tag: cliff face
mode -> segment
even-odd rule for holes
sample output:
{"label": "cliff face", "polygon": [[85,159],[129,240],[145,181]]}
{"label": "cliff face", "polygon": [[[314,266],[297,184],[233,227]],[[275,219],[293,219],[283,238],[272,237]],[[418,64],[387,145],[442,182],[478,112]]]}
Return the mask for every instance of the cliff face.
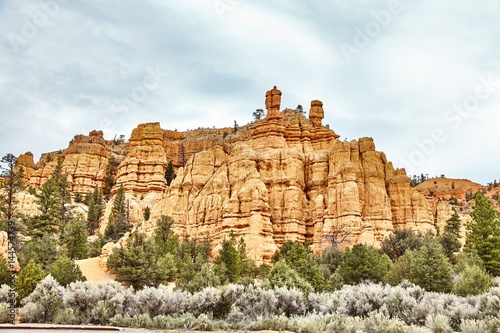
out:
{"label": "cliff face", "polygon": [[252,147],[252,142],[240,142],[230,146],[229,152],[220,145],[194,155],[184,168],[179,169],[177,176],[157,206],[156,214],[168,214],[178,221],[177,232],[182,235],[202,237],[209,235],[215,247],[231,231],[244,238],[250,251],[250,257],[258,261],[268,261],[279,246],[287,240],[309,241],[317,251],[331,244],[330,237],[337,233],[340,238],[347,233],[350,244],[361,242],[377,246],[380,241],[397,227],[409,227],[425,230],[434,228],[432,214],[424,198],[409,187],[409,180],[402,170],[395,170],[382,153],[376,152],[371,138],[363,138],[358,141],[344,142],[334,140],[328,148],[306,151],[305,146],[315,145],[314,140],[308,141],[300,150],[295,143],[292,147],[272,148]]}
{"label": "cliff face", "polygon": [[[102,131],[91,131],[88,136],[82,135],[76,135],[70,143],[67,149],[51,153],[43,154],[38,163],[34,166],[33,159],[33,155],[29,153],[22,155],[18,158],[18,164],[24,168],[30,170],[30,175],[26,185],[35,188],[39,188],[51,175],[59,159],[61,160],[63,173],[68,177],[72,192],[86,193],[92,191],[96,185],[103,187],[106,167],[110,156],[115,155],[111,143],[104,140]],[[34,168],[26,167],[32,164]]]}
{"label": "cliff face", "polygon": [[116,184],[123,184],[126,191],[137,193],[163,192],[166,187],[166,181],[164,175],[167,164],[166,155],[163,146],[163,133],[159,123],[140,124],[136,129],[134,129],[130,138],[130,146],[126,156],[119,165],[116,180]]}
{"label": "cliff face", "polygon": [[[382,152],[377,152],[371,137],[342,143],[335,132],[322,124],[324,113],[322,101],[312,100],[308,119],[298,110],[279,111],[281,93],[276,87],[266,93],[267,118],[241,127],[235,133],[232,128],[220,129],[202,129],[186,132],[162,130],[159,123],[140,124],[132,133],[129,142],[117,145],[102,139],[102,132],[91,132],[89,136],[76,136],[68,148],[62,152],[63,168],[72,183],[73,191],[88,192],[97,184],[102,186],[106,166],[111,155],[119,161],[114,191],[122,184],[127,193],[132,221],[136,226],[150,230],[157,218],[163,214],[172,216],[176,222],[175,229],[180,236],[201,237],[210,236],[215,254],[223,239],[232,231],[246,241],[250,257],[258,262],[269,261],[275,250],[287,240],[309,241],[317,252],[339,238],[346,237],[351,245],[360,242],[377,246],[384,237],[398,227],[410,227],[423,230],[433,229],[433,215],[425,198],[410,187],[408,178],[404,170],[394,168]],[[31,173],[28,183],[37,188],[51,175],[57,155],[41,158],[52,162],[39,162]],[[169,160],[176,166],[177,176],[168,187],[164,175]],[[141,212],[147,205],[151,210],[151,219],[145,222]],[[111,200],[106,210],[104,222],[110,210]]]}

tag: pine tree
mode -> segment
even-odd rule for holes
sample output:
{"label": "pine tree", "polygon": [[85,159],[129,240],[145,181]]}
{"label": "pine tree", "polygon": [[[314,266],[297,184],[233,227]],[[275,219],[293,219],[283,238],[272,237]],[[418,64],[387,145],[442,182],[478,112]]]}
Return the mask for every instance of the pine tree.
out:
{"label": "pine tree", "polygon": [[13,154],[7,153],[0,161],[0,163],[6,164],[6,168],[0,166],[0,170],[3,170],[1,174],[2,180],[0,180],[0,212],[4,215],[7,220],[11,220],[16,214],[16,206],[17,202],[15,196],[19,192],[23,190],[23,168],[15,169],[17,159]]}
{"label": "pine tree", "polygon": [[102,203],[103,199],[102,196],[102,192],[96,184],[96,186],[89,199],[88,205],[87,224],[87,228],[89,235],[93,235],[98,228],[99,228],[100,220],[103,214],[103,208]]}
{"label": "pine tree", "polygon": [[121,184],[114,199],[112,211],[109,218],[107,227],[105,231],[105,238],[111,241],[115,242],[121,238],[126,232],[130,231],[131,227],[129,220],[128,212],[128,208],[126,205],[126,201],[123,184],[122,186]]}
{"label": "pine tree", "polygon": [[151,208],[150,210],[149,206],[146,206],[146,208],[144,208],[143,213],[144,221],[148,221],[150,217],[151,213]]}
{"label": "pine tree", "polygon": [[61,286],[65,287],[72,282],[79,281],[87,281],[81,270],[79,266],[71,259],[67,257],[63,256],[55,261],[51,267],[50,273],[54,278]]}
{"label": "pine tree", "polygon": [[104,184],[103,191],[104,196],[107,198],[111,195],[111,191],[115,183],[115,178],[117,170],[118,164],[118,163],[113,156],[110,156],[108,163],[106,167]]}
{"label": "pine tree", "polygon": [[240,278],[241,268],[241,264],[239,260],[239,255],[234,234],[231,232],[229,239],[224,239],[221,249],[216,260],[216,265],[219,266],[219,271],[221,266],[225,267],[224,275],[219,277],[224,283],[226,280],[230,283],[236,283]]}
{"label": "pine tree", "polygon": [[20,271],[16,280],[16,286],[17,298],[18,302],[30,295],[37,285],[47,274],[40,265],[37,264],[34,260],[30,260],[28,264]]}
{"label": "pine tree", "polygon": [[372,247],[361,244],[355,244],[352,248],[347,250],[344,258],[337,269],[336,274],[340,275],[345,284],[357,284],[365,280],[368,280],[376,283],[381,282],[391,267],[392,263],[389,257],[378,250]]}
{"label": "pine tree", "polygon": [[49,178],[42,186],[40,192],[36,194],[36,198],[35,201],[38,207],[40,214],[32,218],[28,226],[28,231],[29,235],[39,237],[46,233],[55,233],[61,225],[61,208],[58,188],[54,178]]}
{"label": "pine tree", "polygon": [[71,259],[82,259],[87,258],[87,252],[88,248],[87,243],[88,234],[87,231],[86,224],[83,220],[79,218],[75,218],[68,223],[64,231],[62,239],[67,251],[67,256]]}
{"label": "pine tree", "polygon": [[447,224],[444,228],[444,232],[439,238],[441,245],[442,245],[444,254],[451,260],[454,261],[454,253],[458,252],[461,248],[460,237],[460,231],[461,225],[460,218],[458,214],[454,208],[453,213],[451,217],[447,220]]}
{"label": "pine tree", "polygon": [[146,285],[150,286],[154,286],[167,281],[167,277],[158,274],[158,257],[153,239],[147,239],[143,233],[135,232],[127,240],[124,246],[115,249],[107,261],[107,265],[116,276],[117,281],[124,283],[129,286],[133,286],[135,289],[139,289]]}
{"label": "pine tree", "polygon": [[238,258],[240,269],[240,278],[249,277],[251,276],[252,272],[252,266],[255,266],[248,257],[247,251],[246,244],[243,238],[241,237],[237,245],[238,254]]}
{"label": "pine tree", "polygon": [[12,272],[9,268],[6,259],[2,256],[0,256],[0,285],[4,285],[5,284],[10,285],[11,281]]}
{"label": "pine tree", "polygon": [[279,287],[296,288],[307,294],[313,292],[313,288],[310,283],[298,274],[293,268],[289,266],[285,260],[278,260],[275,264],[269,273],[266,281],[263,286],[269,288]]}
{"label": "pine tree", "polygon": [[176,285],[180,288],[186,288],[187,286],[194,277],[201,269],[202,265],[210,261],[210,244],[207,238],[200,241],[195,238],[190,239],[186,238],[181,243],[178,248],[177,256],[178,260],[177,262],[178,274],[176,281]]}
{"label": "pine tree", "polygon": [[66,176],[64,174],[62,168],[62,160],[60,156],[58,156],[57,163],[51,176],[54,181],[56,185],[59,196],[60,214],[60,219],[63,230],[66,224],[66,223],[70,218],[66,205],[71,202],[70,184],[69,183]]}
{"label": "pine tree", "polygon": [[57,258],[59,254],[57,241],[52,234],[45,233],[40,237],[35,237],[30,240],[23,243],[21,250],[18,255],[19,262],[22,268],[29,263],[28,262],[32,260],[38,264],[40,264],[44,269],[48,270],[50,266]]}
{"label": "pine tree", "polygon": [[410,277],[409,281],[429,291],[442,292],[450,292],[452,285],[452,266],[448,259],[445,255],[441,246],[437,239],[427,237],[422,246],[417,250],[413,251],[411,262]]}
{"label": "pine tree", "polygon": [[414,250],[419,248],[422,244],[423,236],[416,232],[410,229],[402,228],[398,228],[393,233],[386,237],[384,239],[381,244],[381,249],[384,253],[390,257],[392,261],[396,261],[400,257],[408,250]]}
{"label": "pine tree", "polygon": [[460,296],[465,297],[469,295],[479,295],[487,292],[493,285],[493,280],[483,267],[473,265],[465,265],[461,273],[458,278],[458,281],[453,285],[452,292]]}
{"label": "pine tree", "polygon": [[273,262],[278,262],[279,260],[283,260],[305,280],[309,282],[313,287],[315,291],[319,291],[324,290],[327,286],[327,282],[323,274],[320,272],[318,260],[308,246],[298,242],[287,241],[282,245],[281,249],[274,254],[273,258]]}
{"label": "pine tree", "polygon": [[480,193],[475,195],[475,204],[471,213],[472,221],[466,225],[470,231],[466,239],[466,251],[475,250],[483,261],[487,270],[493,275],[500,275],[500,223],[499,214],[495,211],[491,202]]}
{"label": "pine tree", "polygon": [[162,215],[160,219],[156,222],[157,228],[155,231],[155,240],[156,246],[161,256],[168,253],[173,254],[177,253],[178,242],[178,238],[173,232],[172,228],[174,221],[170,216]]}
{"label": "pine tree", "polygon": [[171,183],[176,177],[175,171],[173,166],[172,161],[169,161],[165,173],[165,178],[167,182],[167,186],[170,186]]}

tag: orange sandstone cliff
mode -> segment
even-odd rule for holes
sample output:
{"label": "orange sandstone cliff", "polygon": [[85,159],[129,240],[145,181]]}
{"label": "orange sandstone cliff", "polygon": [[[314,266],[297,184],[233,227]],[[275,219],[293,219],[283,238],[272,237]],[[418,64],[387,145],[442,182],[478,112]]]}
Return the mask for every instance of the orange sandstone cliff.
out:
{"label": "orange sandstone cliff", "polygon": [[[266,93],[267,117],[239,128],[206,129],[184,132],[165,130],[157,123],[142,124],[133,130],[129,142],[114,142],[104,140],[100,131],[92,131],[89,136],[77,135],[64,151],[44,155],[36,166],[28,153],[18,160],[22,167],[29,168],[28,185],[38,188],[49,177],[58,158],[62,159],[63,170],[68,176],[74,192],[90,192],[95,185],[102,186],[108,161],[112,155],[119,162],[114,191],[123,184],[128,199],[133,225],[149,231],[154,225],[154,221],[162,215],[171,215],[175,221],[175,230],[180,236],[209,237],[215,252],[231,231],[238,237],[244,237],[250,257],[258,262],[268,262],[276,249],[287,240],[309,241],[316,252],[329,245],[333,234],[347,234],[350,244],[361,242],[377,246],[384,237],[398,227],[409,227],[421,230],[433,229],[434,218],[429,205],[424,197],[411,187],[404,169],[395,169],[384,153],[376,151],[371,137],[342,143],[335,132],[322,124],[324,114],[323,103],[318,100],[312,101],[308,117],[296,110],[280,110],[281,92],[275,87]],[[169,160],[175,166],[177,176],[168,187],[164,176]],[[145,222],[142,212],[145,207],[151,208],[151,219]],[[103,231],[111,206],[109,201],[101,229]]]}

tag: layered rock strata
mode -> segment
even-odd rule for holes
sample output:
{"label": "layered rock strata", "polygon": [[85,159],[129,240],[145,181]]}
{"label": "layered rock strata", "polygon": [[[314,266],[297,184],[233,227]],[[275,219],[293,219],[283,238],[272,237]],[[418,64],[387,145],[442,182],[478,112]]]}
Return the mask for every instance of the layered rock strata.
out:
{"label": "layered rock strata", "polygon": [[[308,119],[298,110],[280,110],[281,92],[275,87],[266,93],[267,118],[240,127],[236,132],[231,128],[219,129],[201,129],[185,132],[162,130],[159,123],[140,124],[132,133],[129,142],[117,146],[102,138],[102,132],[93,132],[88,136],[76,136],[70,146],[60,154],[74,190],[89,191],[97,184],[102,184],[105,167],[110,156],[116,156],[119,162],[114,193],[121,184],[125,188],[131,219],[136,227],[151,231],[157,218],[163,215],[173,216],[175,223],[174,228],[181,237],[210,237],[215,255],[223,239],[232,232],[246,241],[250,257],[257,262],[269,262],[275,250],[288,240],[309,241],[316,252],[330,245],[333,237],[346,237],[345,247],[360,242],[377,246],[384,237],[398,227],[409,227],[421,230],[433,229],[434,220],[432,212],[423,196],[410,187],[408,177],[403,169],[395,169],[383,153],[377,151],[371,137],[341,143],[338,135],[323,123],[324,114],[323,103],[318,100],[312,101]],[[37,188],[49,176],[55,164],[53,154],[51,162],[39,162],[28,182]],[[169,160],[176,168],[176,177],[168,187],[164,175]],[[142,212],[148,206],[151,210],[151,218],[145,222]],[[103,222],[111,210],[112,201],[110,199]]]}

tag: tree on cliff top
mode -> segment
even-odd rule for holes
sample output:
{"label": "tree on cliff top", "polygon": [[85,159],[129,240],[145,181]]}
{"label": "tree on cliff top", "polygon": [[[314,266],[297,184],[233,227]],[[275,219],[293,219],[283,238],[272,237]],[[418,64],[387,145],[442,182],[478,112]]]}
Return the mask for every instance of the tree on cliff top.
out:
{"label": "tree on cliff top", "polygon": [[2,180],[0,180],[0,212],[4,215],[7,220],[11,220],[15,215],[16,201],[15,194],[23,190],[23,170],[21,167],[17,172],[15,169],[17,159],[13,154],[7,153],[0,161],[1,164],[6,164],[6,166],[0,166],[0,170],[3,170],[1,174]]}
{"label": "tree on cliff top", "polygon": [[254,119],[255,120],[259,120],[264,117],[265,113],[263,110],[264,109],[256,109],[252,114],[252,115]]}

